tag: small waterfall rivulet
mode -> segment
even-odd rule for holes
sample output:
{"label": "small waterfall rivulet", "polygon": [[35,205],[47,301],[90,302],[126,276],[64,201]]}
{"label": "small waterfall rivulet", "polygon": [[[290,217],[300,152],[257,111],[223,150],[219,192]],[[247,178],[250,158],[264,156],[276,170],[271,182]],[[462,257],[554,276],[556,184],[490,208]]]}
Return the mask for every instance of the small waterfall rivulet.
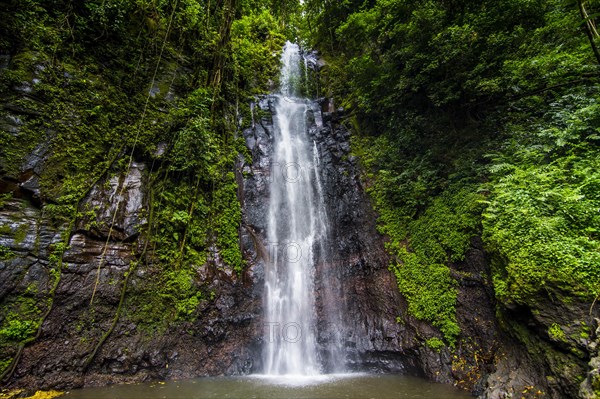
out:
{"label": "small waterfall rivulet", "polygon": [[[288,42],[283,50],[280,83],[280,94],[275,96],[274,121],[275,126],[270,186],[267,235],[269,250],[269,260],[265,274],[264,315],[266,335],[263,355],[264,373],[268,375],[316,375],[326,372],[341,372],[344,368],[341,327],[341,314],[338,306],[333,306],[339,299],[339,281],[328,281],[332,273],[322,273],[317,277],[317,264],[324,265],[321,269],[331,266],[331,254],[328,233],[328,222],[322,184],[319,174],[319,155],[317,145],[310,137],[308,120],[316,108],[312,101],[299,97],[298,89],[303,76],[301,65],[303,59],[298,45]],[[316,277],[322,278],[320,296],[316,292]],[[324,314],[318,323],[317,308]],[[317,297],[326,303],[317,304]]]}

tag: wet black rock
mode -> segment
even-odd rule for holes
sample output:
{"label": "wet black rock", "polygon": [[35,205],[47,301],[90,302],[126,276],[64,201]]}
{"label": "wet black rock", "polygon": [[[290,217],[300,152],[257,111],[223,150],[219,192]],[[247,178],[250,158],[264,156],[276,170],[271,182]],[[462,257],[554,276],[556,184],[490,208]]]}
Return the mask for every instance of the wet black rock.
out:
{"label": "wet black rock", "polygon": [[[348,368],[356,370],[385,371],[408,371],[420,373],[416,368],[417,360],[408,356],[405,347],[409,346],[415,335],[414,329],[408,329],[397,322],[397,317],[405,311],[405,304],[397,289],[395,279],[387,268],[389,260],[384,248],[384,238],[377,233],[375,226],[376,217],[361,181],[356,160],[350,155],[349,130],[321,116],[320,105],[316,102],[309,105],[308,132],[319,154],[319,171],[329,223],[330,243],[329,256],[318,263],[316,273],[318,330],[322,352],[327,352],[327,341],[333,334],[324,327],[331,323],[327,318],[327,308],[340,305],[327,303],[324,284],[330,284],[323,276],[338,278],[343,298],[336,298],[344,307],[342,324],[330,327],[343,332]],[[269,201],[269,184],[273,169],[270,161],[273,148],[273,125],[272,116],[267,115],[256,121],[254,127],[246,129],[243,133],[253,157],[252,162],[244,166],[244,227],[242,233],[243,242],[252,244],[249,252],[262,265],[268,259],[266,230]],[[258,102],[259,109],[272,113],[276,97],[268,96]]]}

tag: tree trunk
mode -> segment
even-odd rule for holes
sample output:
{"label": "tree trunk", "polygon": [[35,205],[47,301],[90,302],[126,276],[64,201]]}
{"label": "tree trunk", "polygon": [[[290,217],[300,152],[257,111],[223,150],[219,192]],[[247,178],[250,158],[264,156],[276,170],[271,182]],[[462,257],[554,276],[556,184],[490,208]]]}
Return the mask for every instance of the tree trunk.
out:
{"label": "tree trunk", "polygon": [[224,67],[226,47],[230,40],[231,32],[231,28],[234,18],[236,10],[237,2],[236,0],[228,0],[224,6],[223,20],[221,24],[219,35],[220,36],[218,46],[213,59],[213,68],[209,78],[209,86],[217,93],[219,92]]}
{"label": "tree trunk", "polygon": [[585,30],[587,35],[590,42],[591,47],[597,60],[598,64],[600,64],[600,53],[597,46],[595,42],[594,33],[594,26],[585,9],[583,0],[578,0],[578,4],[580,13],[582,18],[585,22]]}

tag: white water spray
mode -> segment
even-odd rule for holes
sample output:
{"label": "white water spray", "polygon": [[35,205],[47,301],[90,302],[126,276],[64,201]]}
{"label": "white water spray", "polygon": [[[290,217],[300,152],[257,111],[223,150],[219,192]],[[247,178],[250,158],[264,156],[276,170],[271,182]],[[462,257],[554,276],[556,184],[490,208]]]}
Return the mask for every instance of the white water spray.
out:
{"label": "white water spray", "polygon": [[268,223],[268,239],[270,258],[266,269],[265,284],[265,325],[267,329],[266,343],[264,349],[264,373],[270,375],[288,375],[311,376],[322,374],[323,365],[318,353],[315,294],[315,272],[316,256],[326,252],[327,232],[327,216],[318,169],[319,156],[316,144],[308,135],[307,114],[311,109],[311,102],[297,97],[301,74],[301,57],[298,45],[287,42],[282,56],[281,93],[276,98],[274,117],[275,133],[271,175]]}

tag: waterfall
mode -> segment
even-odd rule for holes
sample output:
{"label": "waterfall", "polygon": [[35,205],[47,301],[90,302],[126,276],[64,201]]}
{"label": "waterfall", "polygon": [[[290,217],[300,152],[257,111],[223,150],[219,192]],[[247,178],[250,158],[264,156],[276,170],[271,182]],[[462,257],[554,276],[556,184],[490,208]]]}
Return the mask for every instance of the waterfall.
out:
{"label": "waterfall", "polygon": [[[280,94],[275,96],[274,119],[275,132],[274,136],[267,231],[269,254],[265,275],[264,314],[266,333],[263,356],[264,372],[269,375],[318,375],[324,371],[323,359],[318,350],[317,308],[315,290],[316,265],[328,252],[328,242],[327,215],[319,173],[319,156],[316,143],[309,137],[307,114],[313,110],[313,104],[309,101],[298,97],[301,80],[301,57],[298,45],[288,42],[283,50],[280,83]],[[335,362],[340,363],[340,339],[334,340],[333,349],[325,349],[328,364]],[[339,371],[341,367],[328,367]]]}

